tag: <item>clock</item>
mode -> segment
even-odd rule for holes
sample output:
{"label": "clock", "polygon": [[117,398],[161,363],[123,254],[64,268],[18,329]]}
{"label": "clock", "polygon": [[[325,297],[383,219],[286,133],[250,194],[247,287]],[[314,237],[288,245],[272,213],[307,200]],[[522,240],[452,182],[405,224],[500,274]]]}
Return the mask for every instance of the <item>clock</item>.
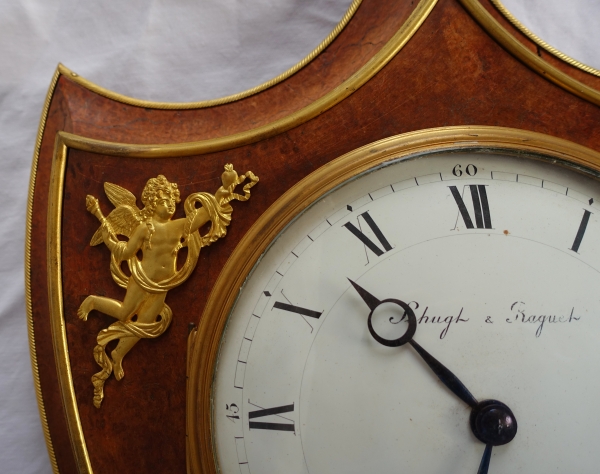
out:
{"label": "clock", "polygon": [[[122,472],[320,472],[361,469],[471,471],[481,468],[523,470],[542,457],[546,467],[560,453],[576,467],[595,457],[584,453],[593,434],[592,378],[577,371],[593,367],[594,315],[595,250],[600,103],[600,80],[538,51],[486,0],[356,1],[334,34],[296,68],[257,89],[215,101],[173,104],[143,101],[113,93],[59,65],[45,103],[32,166],[26,238],[26,297],[34,382],[52,470],[63,473]],[[146,281],[135,263],[118,266],[121,257],[146,258],[133,252],[143,234],[169,265],[186,271],[174,281]],[[149,328],[145,316],[119,324],[111,307],[128,299],[129,270],[149,299],[164,306]],[[154,184],[161,183],[162,203],[175,208],[172,221],[198,229],[202,251],[175,228],[165,248],[155,231],[164,218],[145,206]],[[214,204],[209,227],[197,206],[201,199]],[[500,425],[502,436],[490,440],[484,427]],[[141,219],[150,225],[126,244]],[[120,236],[114,242],[106,221]]]}
{"label": "clock", "polygon": [[600,337],[600,301],[596,295],[600,280],[598,153],[565,141],[529,132],[491,127],[451,127],[397,136],[357,149],[309,175],[277,201],[253,227],[229,260],[211,295],[195,341],[188,395],[197,409],[188,427],[199,472],[247,473],[462,472],[486,472],[491,459],[492,472],[592,471],[599,460],[595,446],[600,430],[594,407],[600,390],[598,344]]}

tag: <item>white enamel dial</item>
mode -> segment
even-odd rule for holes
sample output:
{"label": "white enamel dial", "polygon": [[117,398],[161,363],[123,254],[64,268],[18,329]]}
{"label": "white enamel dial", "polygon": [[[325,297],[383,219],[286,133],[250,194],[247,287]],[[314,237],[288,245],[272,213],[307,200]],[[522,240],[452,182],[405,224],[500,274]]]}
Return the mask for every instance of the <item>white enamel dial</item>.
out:
{"label": "white enamel dial", "polygon": [[[387,348],[373,339],[366,324],[370,309],[350,283],[349,278],[379,299],[400,299],[413,308],[418,323],[414,339],[461,380],[477,400],[498,399],[510,406],[519,423],[515,440],[493,449],[490,469],[492,473],[594,472],[599,460],[600,419],[596,406],[600,391],[600,196],[597,180],[545,161],[488,153],[447,153],[394,162],[356,178],[325,196],[296,219],[273,243],[249,277],[232,312],[221,345],[214,385],[213,417],[217,464],[224,474],[435,473],[476,473],[485,445],[475,438],[469,425],[470,408],[445,387],[410,345]],[[373,318],[376,332],[389,339],[400,337],[408,327],[398,306],[386,304],[376,308]]]}

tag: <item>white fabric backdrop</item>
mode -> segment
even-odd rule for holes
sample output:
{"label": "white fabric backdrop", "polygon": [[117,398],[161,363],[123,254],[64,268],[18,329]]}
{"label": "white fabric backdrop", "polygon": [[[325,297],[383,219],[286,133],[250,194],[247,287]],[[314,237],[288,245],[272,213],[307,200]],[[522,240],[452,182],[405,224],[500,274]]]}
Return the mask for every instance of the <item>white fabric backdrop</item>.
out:
{"label": "white fabric backdrop", "polygon": [[[59,61],[86,78],[111,90],[139,98],[162,101],[194,101],[220,97],[247,89],[274,77],[299,61],[320,43],[341,19],[352,0],[127,0],[106,0],[91,2],[72,0],[4,0],[0,5],[0,156],[2,166],[0,176],[0,239],[2,251],[0,270],[0,471],[10,473],[51,473],[38,415],[30,367],[25,314],[23,273],[25,214],[30,166],[39,118],[46,92],[56,66]],[[563,10],[568,3],[561,0],[505,0],[506,5],[534,31],[553,45],[552,31],[560,33],[556,46],[600,68],[600,28],[594,27],[600,17],[599,0],[570,0],[569,24],[587,26],[586,34],[573,35],[571,30],[555,26],[567,17]],[[540,32],[538,24],[553,25]]]}
{"label": "white fabric backdrop", "polygon": [[501,0],[505,6],[524,26],[553,47],[579,61],[600,70],[600,0]]}

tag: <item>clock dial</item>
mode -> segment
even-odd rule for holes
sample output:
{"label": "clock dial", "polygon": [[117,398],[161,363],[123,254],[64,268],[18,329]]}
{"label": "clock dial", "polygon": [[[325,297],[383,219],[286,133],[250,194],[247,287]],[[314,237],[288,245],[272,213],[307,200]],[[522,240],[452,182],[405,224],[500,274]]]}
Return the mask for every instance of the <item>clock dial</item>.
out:
{"label": "clock dial", "polygon": [[[350,181],[320,199],[280,234],[251,273],[231,314],[223,337],[215,376],[213,421],[217,463],[224,473],[255,473],[450,472],[476,472],[485,447],[472,433],[469,423],[470,407],[445,386],[409,344],[390,348],[374,340],[367,323],[371,309],[349,280],[368,291],[376,300],[399,299],[412,309],[418,325],[413,339],[459,378],[478,401],[496,398],[510,407],[519,423],[516,438],[492,451],[492,473],[591,471],[600,459],[596,446],[600,431],[595,405],[600,389],[600,297],[600,215],[598,182],[592,177],[544,161],[500,154],[474,152],[437,154],[390,162]],[[372,329],[385,340],[398,339],[408,330],[406,313],[399,304],[382,303],[373,310]]]}

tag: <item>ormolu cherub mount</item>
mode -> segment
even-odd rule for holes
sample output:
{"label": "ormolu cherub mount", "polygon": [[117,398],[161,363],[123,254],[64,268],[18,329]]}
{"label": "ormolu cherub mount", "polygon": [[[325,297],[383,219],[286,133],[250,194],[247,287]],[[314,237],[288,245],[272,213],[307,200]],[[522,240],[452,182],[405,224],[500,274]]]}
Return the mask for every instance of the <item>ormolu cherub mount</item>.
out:
{"label": "ormolu cherub mount", "polygon": [[[106,218],[103,214],[97,199],[89,194],[86,199],[86,208],[102,223],[91,239],[90,245],[94,246],[103,242],[111,252],[110,270],[113,280],[126,291],[123,301],[91,294],[83,301],[78,311],[79,318],[85,321],[93,309],[119,320],[99,332],[93,354],[101,370],[91,377],[94,388],[93,404],[99,409],[104,398],[103,385],[113,372],[117,380],[124,378],[123,358],[141,338],[157,338],[166,331],[172,321],[172,309],[164,302],[169,290],[184,283],[196,266],[201,248],[207,246],[226,235],[233,208],[229,203],[233,200],[246,201],[250,196],[250,188],[259,181],[251,171],[239,177],[231,164],[227,164],[221,177],[223,185],[213,194],[200,192],[189,195],[184,204],[186,218],[171,220],[181,196],[176,183],[171,183],[162,175],[149,179],[141,195],[144,208],[140,210],[132,193],[118,185],[106,182],[104,186],[106,195],[115,207]],[[184,247],[188,247],[187,258],[181,268],[177,269],[177,254]],[[107,344],[118,339],[118,344],[108,357],[106,350]],[[244,188],[244,195],[235,194],[235,187],[249,179]],[[198,229],[210,221],[210,228],[206,234],[201,236]],[[126,275],[121,266],[126,261],[131,275]],[[119,240],[118,235],[125,236],[129,240]]]}
{"label": "ormolu cherub mount", "polygon": [[[27,321],[36,394],[53,473],[70,474],[120,472],[182,472],[209,474],[218,472],[213,455],[213,382],[226,320],[248,275],[265,248],[296,214],[314,202],[325,178],[335,187],[345,182],[331,165],[334,159],[368,146],[368,156],[359,169],[354,161],[341,171],[368,169],[401,133],[414,144],[415,157],[425,150],[488,147],[505,149],[517,146],[538,155],[540,143],[522,134],[539,133],[578,144],[579,166],[598,162],[586,149],[600,150],[600,79],[553,56],[514,27],[491,0],[355,0],[334,32],[306,59],[271,81],[235,95],[205,102],[159,103],[126,97],[92,83],[62,65],[58,67],[46,98],[35,147],[28,202],[25,265]],[[229,161],[258,174],[268,185],[236,218],[227,238],[202,252],[201,272],[192,272],[192,262],[184,269],[194,238],[195,217],[190,217],[186,248],[160,232],[178,220],[173,216],[162,222],[128,191],[140,194],[148,178],[162,175],[178,183],[182,199],[197,191],[192,183],[211,182],[209,189],[219,188],[218,174]],[[166,327],[166,301],[176,317],[163,337],[143,342],[127,357],[127,380],[107,386],[103,410],[93,407],[90,379],[98,369],[91,352],[94,347],[102,364],[100,388],[113,371],[120,377],[124,352],[143,337],[157,337]],[[87,246],[96,228],[84,205],[87,199],[98,218],[102,217],[86,194],[98,196],[109,225],[94,237],[109,249]],[[119,319],[94,313],[85,325],[78,317],[103,301]],[[558,165],[574,151],[554,140],[552,147]],[[106,181],[121,185],[104,187],[110,202],[132,208],[109,211],[101,191]],[[161,196],[165,210],[177,202],[170,187]],[[109,279],[106,265],[124,259],[111,273],[124,292]],[[297,184],[310,175],[319,177],[312,188]],[[170,284],[189,275],[187,282],[169,293]],[[213,227],[198,245],[219,228],[209,217],[206,226]],[[510,130],[510,141],[495,129]],[[123,306],[138,310],[127,317]],[[185,224],[173,231],[184,236]],[[183,211],[175,217],[188,221]],[[163,262],[172,272],[162,273]]]}

